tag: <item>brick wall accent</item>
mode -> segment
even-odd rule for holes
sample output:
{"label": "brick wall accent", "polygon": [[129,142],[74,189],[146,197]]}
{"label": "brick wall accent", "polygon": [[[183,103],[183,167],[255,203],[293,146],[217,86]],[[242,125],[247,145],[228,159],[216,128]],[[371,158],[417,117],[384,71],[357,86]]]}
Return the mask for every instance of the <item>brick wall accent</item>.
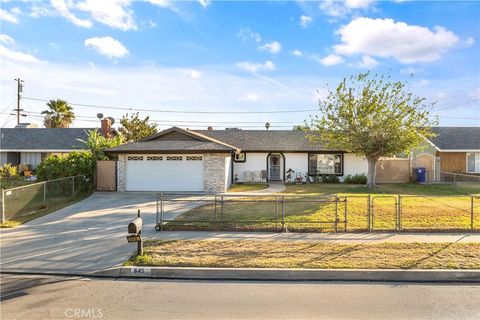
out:
{"label": "brick wall accent", "polygon": [[441,171],[443,172],[466,173],[466,152],[439,152],[441,167]]}
{"label": "brick wall accent", "polygon": [[125,174],[126,176],[125,166],[126,156],[121,154],[118,156],[117,167],[117,191],[120,192],[125,192]]}
{"label": "brick wall accent", "polygon": [[226,181],[226,177],[225,170],[227,170],[226,166],[226,162],[225,158],[230,155],[226,153],[206,153],[203,155],[204,177],[204,192],[225,192]]}

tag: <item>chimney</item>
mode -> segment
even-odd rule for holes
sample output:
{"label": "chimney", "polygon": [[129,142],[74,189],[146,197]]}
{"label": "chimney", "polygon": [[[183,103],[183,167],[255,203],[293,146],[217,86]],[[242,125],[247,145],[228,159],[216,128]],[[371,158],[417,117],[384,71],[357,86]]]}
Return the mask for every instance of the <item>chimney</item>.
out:
{"label": "chimney", "polygon": [[111,126],[112,124],[110,119],[109,118],[105,118],[101,120],[101,131],[102,135],[108,138],[112,137],[111,136]]}

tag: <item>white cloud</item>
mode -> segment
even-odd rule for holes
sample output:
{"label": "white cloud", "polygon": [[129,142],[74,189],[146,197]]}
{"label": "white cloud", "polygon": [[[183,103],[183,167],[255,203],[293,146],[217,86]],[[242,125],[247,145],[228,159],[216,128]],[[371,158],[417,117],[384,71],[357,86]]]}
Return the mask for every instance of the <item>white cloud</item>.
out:
{"label": "white cloud", "polygon": [[280,43],[276,41],[271,41],[273,42],[267,43],[257,48],[260,50],[268,51],[269,52],[273,54],[276,54],[280,52],[282,47]]}
{"label": "white cloud", "polygon": [[26,63],[32,63],[39,62],[39,59],[29,54],[24,53],[17,51],[12,50],[0,45],[0,57],[3,59],[19,62]]}
{"label": "white cloud", "polygon": [[475,43],[475,39],[472,37],[468,37],[466,41],[465,42],[465,46],[468,47],[472,46]]}
{"label": "white cloud", "polygon": [[306,27],[311,23],[313,19],[309,16],[305,15],[302,15],[300,18],[300,24],[302,27]]}
{"label": "white cloud", "polygon": [[365,9],[367,8],[375,2],[375,0],[345,0],[345,6],[349,8],[356,9]]}
{"label": "white cloud", "polygon": [[251,72],[266,71],[271,71],[275,70],[275,66],[273,62],[268,60],[264,62],[266,63],[257,63],[249,62],[245,61],[237,63],[238,67],[246,70]]}
{"label": "white cloud", "polygon": [[9,36],[5,34],[0,34],[0,42],[7,44],[13,44],[15,43],[14,39]]}
{"label": "white cloud", "polygon": [[52,6],[56,9],[59,14],[76,25],[79,26],[83,27],[88,28],[92,27],[93,23],[89,20],[85,20],[77,18],[76,16],[71,13],[69,7],[68,9],[67,3],[63,0],[51,0],[51,2]]}
{"label": "white cloud", "polygon": [[371,57],[366,55],[363,55],[361,60],[359,64],[359,67],[369,69],[375,68],[378,64],[378,61]]}
{"label": "white cloud", "polygon": [[403,63],[430,62],[439,59],[444,52],[457,44],[459,40],[457,36],[453,33],[440,26],[436,26],[433,31],[427,28],[419,26],[411,25],[401,22],[396,22],[391,19],[373,19],[361,17],[353,20],[349,23],[341,27],[336,33],[340,35],[342,43],[334,46],[335,53],[345,55],[362,54],[374,57],[379,57],[386,58],[391,57]]}
{"label": "white cloud", "polygon": [[261,42],[262,38],[261,35],[255,32],[254,32],[249,28],[243,28],[239,30],[239,32],[235,35],[243,41],[246,42],[244,41],[252,40],[256,42]]}
{"label": "white cloud", "polygon": [[76,9],[89,13],[94,20],[113,28],[124,30],[136,30],[137,26],[134,19],[134,12],[129,8],[130,0],[104,0],[100,1],[96,0],[85,0],[85,1],[75,4]]}
{"label": "white cloud", "polygon": [[298,57],[302,57],[304,55],[303,52],[297,49],[292,50],[291,53],[290,51],[291,55]]}
{"label": "white cloud", "polygon": [[319,3],[319,7],[322,12],[327,15],[336,18],[340,18],[345,17],[353,13],[357,10],[366,10],[376,2],[373,0],[347,0],[343,1],[331,0],[325,0]]}
{"label": "white cloud", "polygon": [[330,54],[330,55],[318,59],[319,62],[325,66],[332,66],[340,64],[344,62],[343,58],[340,56],[334,54]]}
{"label": "white cloud", "polygon": [[210,0],[197,0],[204,8],[208,6],[210,4]]}
{"label": "white cloud", "polygon": [[111,59],[116,58],[120,58],[125,56],[129,54],[129,52],[125,46],[117,40],[109,36],[104,37],[96,37],[90,38],[85,40],[85,47],[91,47],[100,54],[105,56]]}
{"label": "white cloud", "polygon": [[16,24],[18,23],[18,20],[14,12],[5,10],[0,8],[0,20]]}
{"label": "white cloud", "polygon": [[261,99],[259,95],[256,93],[247,93],[243,96],[238,98],[239,101],[248,101],[255,102]]}
{"label": "white cloud", "polygon": [[197,79],[201,78],[202,75],[200,71],[192,69],[188,69],[190,70],[185,70],[185,74],[190,78],[193,79]]}
{"label": "white cloud", "polygon": [[157,5],[166,8],[170,6],[171,4],[172,3],[168,0],[147,0],[150,4]]}

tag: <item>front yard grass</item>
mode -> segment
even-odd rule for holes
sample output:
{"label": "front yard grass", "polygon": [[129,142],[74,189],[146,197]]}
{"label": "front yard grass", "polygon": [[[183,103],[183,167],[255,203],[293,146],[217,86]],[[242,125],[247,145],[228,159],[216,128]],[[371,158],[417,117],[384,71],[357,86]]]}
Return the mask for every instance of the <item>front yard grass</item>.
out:
{"label": "front yard grass", "polygon": [[260,183],[256,184],[233,184],[228,190],[228,192],[245,192],[257,190],[260,190],[268,188],[268,184],[263,183]]}
{"label": "front yard grass", "polygon": [[259,241],[248,240],[236,241],[181,240],[179,241],[149,241],[145,244],[144,255],[131,258],[125,265],[146,266],[200,267],[253,268],[293,268],[360,269],[480,269],[480,243],[397,243],[365,244],[356,245],[348,244],[336,244],[310,241],[309,242]]}
{"label": "front yard grass", "polygon": [[[286,229],[290,231],[334,232],[335,211],[334,194],[337,193],[341,200],[347,197],[347,203],[340,201],[338,205],[338,231],[344,231],[345,205],[347,205],[347,231],[368,231],[368,191],[364,186],[339,184],[308,184],[306,185],[288,185],[285,193],[262,196],[263,201],[252,201],[248,197],[225,199],[223,212],[212,202],[191,209],[165,225],[165,229],[179,229],[210,230],[214,229],[251,230],[281,230],[281,212],[277,197],[285,197],[284,213]],[[466,193],[479,193],[480,185],[467,184],[458,186],[457,193],[453,193],[450,185],[391,184],[378,186],[372,193],[373,230],[396,230],[396,209],[397,195],[401,193],[401,216],[402,230],[417,231],[448,231],[471,230],[471,198]],[[480,230],[480,195],[474,198],[474,230]],[[325,202],[314,202],[319,199],[325,199]]]}

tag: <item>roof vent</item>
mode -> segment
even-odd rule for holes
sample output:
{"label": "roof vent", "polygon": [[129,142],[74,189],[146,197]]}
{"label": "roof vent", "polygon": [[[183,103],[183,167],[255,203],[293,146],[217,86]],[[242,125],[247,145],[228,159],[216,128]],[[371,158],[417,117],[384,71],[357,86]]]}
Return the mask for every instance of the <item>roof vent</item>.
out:
{"label": "roof vent", "polygon": [[208,126],[207,130],[210,131],[214,130],[213,129],[213,127],[212,126]]}

